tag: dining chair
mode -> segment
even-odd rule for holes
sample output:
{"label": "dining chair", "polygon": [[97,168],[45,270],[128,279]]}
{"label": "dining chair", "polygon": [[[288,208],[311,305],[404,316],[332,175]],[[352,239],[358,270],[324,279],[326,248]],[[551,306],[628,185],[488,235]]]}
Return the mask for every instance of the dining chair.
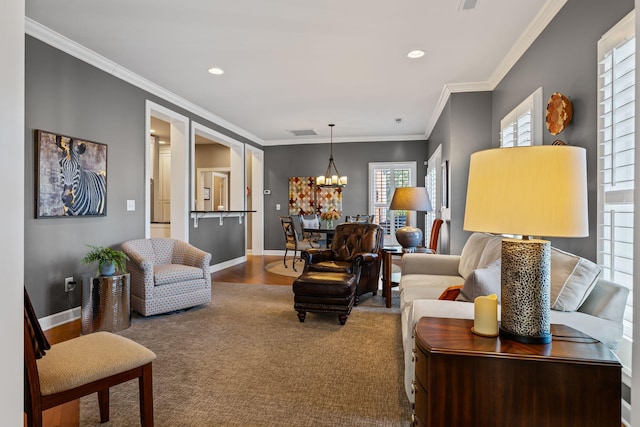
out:
{"label": "dining chair", "polygon": [[156,358],[155,354],[145,347],[127,338],[108,332],[96,332],[51,345],[42,330],[25,287],[24,294],[24,410],[28,427],[41,427],[43,411],[94,393],[98,395],[99,410],[101,423],[109,421],[109,389],[113,386],[138,378],[139,388],[140,422],[142,427],[150,427],[154,426],[153,413],[152,363]]}
{"label": "dining chair", "polygon": [[439,236],[441,227],[443,223],[442,219],[437,218],[433,221],[432,225],[429,243],[428,249],[428,253],[436,253],[437,247],[439,240]]}
{"label": "dining chair", "polygon": [[302,227],[300,221],[299,215],[294,215],[290,216],[279,216],[281,222],[285,238],[285,252],[283,261],[285,268],[288,268],[286,260],[287,258],[288,250],[294,250],[294,255],[292,265],[293,270],[297,271],[295,267],[296,262],[301,260],[299,253],[305,250],[313,247],[311,243],[308,239],[304,239],[301,234],[299,235],[295,227],[296,222],[300,223],[298,226],[301,231]]}
{"label": "dining chair", "polygon": [[372,223],[373,219],[373,215],[368,215],[358,214],[356,215],[349,215],[345,217],[345,222],[356,223]]}
{"label": "dining chair", "polygon": [[300,216],[305,234],[305,237],[313,244],[317,247],[322,246],[326,246],[327,241],[323,233],[318,232],[308,231],[310,229],[320,229],[321,225],[320,216],[317,214],[302,214]]}

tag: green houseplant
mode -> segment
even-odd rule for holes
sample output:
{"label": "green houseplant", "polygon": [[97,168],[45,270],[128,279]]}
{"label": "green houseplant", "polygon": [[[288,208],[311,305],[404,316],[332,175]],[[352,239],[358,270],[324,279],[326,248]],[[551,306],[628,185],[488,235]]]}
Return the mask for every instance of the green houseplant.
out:
{"label": "green houseplant", "polygon": [[93,249],[83,257],[81,261],[82,264],[89,264],[94,262],[98,263],[97,273],[103,276],[110,276],[114,274],[116,269],[126,272],[126,261],[130,259],[124,252],[107,247],[99,246],[85,245]]}

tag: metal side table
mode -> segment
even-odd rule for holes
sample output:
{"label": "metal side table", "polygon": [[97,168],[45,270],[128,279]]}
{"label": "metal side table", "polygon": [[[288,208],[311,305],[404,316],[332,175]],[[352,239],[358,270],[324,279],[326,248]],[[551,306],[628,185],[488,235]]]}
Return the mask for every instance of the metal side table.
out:
{"label": "metal side table", "polygon": [[87,334],[98,331],[116,332],[130,327],[131,322],[130,299],[130,273],[124,273],[111,276],[89,277],[83,277],[81,320],[81,334]]}

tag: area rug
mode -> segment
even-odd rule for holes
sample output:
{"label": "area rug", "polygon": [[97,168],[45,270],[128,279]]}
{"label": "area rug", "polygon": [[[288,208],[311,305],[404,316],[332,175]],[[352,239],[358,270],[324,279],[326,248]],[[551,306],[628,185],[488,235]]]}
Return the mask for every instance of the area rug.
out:
{"label": "area rug", "polygon": [[[345,325],[340,326],[335,315],[309,313],[305,322],[300,324],[293,308],[293,294],[289,286],[213,283],[211,304],[176,313],[145,318],[134,317],[130,328],[119,333],[144,345],[156,353],[157,359],[153,365],[154,412],[156,426],[275,426],[409,426],[411,408],[403,389],[403,365],[398,296],[394,291],[393,308],[387,309],[381,296],[363,296],[361,304],[354,308]],[[100,425],[96,395],[81,399],[80,426],[139,426],[139,414],[137,381],[132,381],[111,388],[111,422]]]}
{"label": "area rug", "polygon": [[[276,261],[265,265],[265,270],[271,273],[292,277],[298,277],[302,273],[304,266],[304,262],[300,261],[296,262],[296,271],[293,270],[292,266],[293,262],[293,258],[287,258],[287,265],[286,269],[282,260]],[[399,279],[400,273],[400,266],[396,264],[392,265],[393,274],[392,278],[396,283]]]}
{"label": "area rug", "polygon": [[293,262],[293,258],[287,258],[287,265],[286,269],[282,260],[276,261],[265,265],[265,270],[271,273],[292,277],[298,277],[302,272],[304,268],[304,261],[301,260],[296,262],[296,271],[293,270],[292,266]]}

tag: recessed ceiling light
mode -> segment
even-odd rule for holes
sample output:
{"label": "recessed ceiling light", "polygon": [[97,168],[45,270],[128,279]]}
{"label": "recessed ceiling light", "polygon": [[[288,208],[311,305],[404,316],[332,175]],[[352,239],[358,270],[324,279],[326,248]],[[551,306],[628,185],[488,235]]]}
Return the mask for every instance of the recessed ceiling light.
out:
{"label": "recessed ceiling light", "polygon": [[166,144],[166,141],[162,140],[161,141],[160,139],[159,144]]}
{"label": "recessed ceiling light", "polygon": [[152,134],[156,132],[155,131],[154,129],[150,129],[149,131],[151,135]]}
{"label": "recessed ceiling light", "polygon": [[407,57],[414,59],[421,58],[426,53],[422,50],[413,50],[407,53]]}
{"label": "recessed ceiling light", "polygon": [[224,72],[221,68],[213,67],[209,69],[208,72],[215,75],[220,75],[224,73]]}

